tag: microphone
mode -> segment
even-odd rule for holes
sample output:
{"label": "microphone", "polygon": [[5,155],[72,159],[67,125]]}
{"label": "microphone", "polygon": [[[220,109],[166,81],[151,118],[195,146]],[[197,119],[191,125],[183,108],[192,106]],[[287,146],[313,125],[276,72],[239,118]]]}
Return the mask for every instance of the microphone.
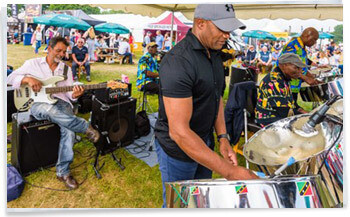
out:
{"label": "microphone", "polygon": [[339,98],[339,95],[335,95],[337,96],[334,96],[325,103],[320,109],[313,113],[307,122],[302,126],[302,130],[304,133],[311,134],[317,134],[317,131],[315,130],[315,126],[323,121],[324,118],[326,113],[329,109],[332,104]]}

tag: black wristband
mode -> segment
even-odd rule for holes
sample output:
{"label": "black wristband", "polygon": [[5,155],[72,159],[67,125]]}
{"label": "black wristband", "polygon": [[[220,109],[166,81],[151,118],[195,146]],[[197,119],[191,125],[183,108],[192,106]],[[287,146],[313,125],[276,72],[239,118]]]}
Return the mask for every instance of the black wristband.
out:
{"label": "black wristband", "polygon": [[230,138],[229,134],[221,134],[217,136],[217,139],[219,143],[220,141],[221,138],[226,138],[230,143]]}

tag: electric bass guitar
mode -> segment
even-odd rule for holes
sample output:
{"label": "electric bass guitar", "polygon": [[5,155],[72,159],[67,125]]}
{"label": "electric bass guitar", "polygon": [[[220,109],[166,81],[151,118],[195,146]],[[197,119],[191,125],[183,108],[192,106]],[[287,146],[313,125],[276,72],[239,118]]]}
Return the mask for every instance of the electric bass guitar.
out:
{"label": "electric bass guitar", "polygon": [[[29,85],[22,85],[19,89],[15,89],[14,96],[14,100],[15,106],[18,111],[27,111],[31,107],[34,102],[43,102],[53,104],[57,102],[57,99],[53,98],[52,94],[63,92],[67,92],[72,91],[74,86],[59,86],[61,87],[56,86],[57,83],[64,80],[64,77],[60,76],[54,76],[48,79],[44,80],[33,77],[38,80],[42,82],[42,87],[39,92],[34,92]],[[103,89],[105,88],[118,89],[122,92],[124,91],[128,91],[128,85],[122,82],[113,80],[105,83],[94,84],[88,85],[81,85],[85,90],[94,89]]]}

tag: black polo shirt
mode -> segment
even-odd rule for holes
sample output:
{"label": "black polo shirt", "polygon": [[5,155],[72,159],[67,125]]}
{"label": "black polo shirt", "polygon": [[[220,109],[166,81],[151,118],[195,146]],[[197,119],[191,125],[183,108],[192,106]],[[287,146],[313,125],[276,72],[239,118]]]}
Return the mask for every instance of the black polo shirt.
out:
{"label": "black polo shirt", "polygon": [[190,120],[190,128],[205,141],[208,136],[213,133],[213,128],[218,112],[219,103],[224,82],[224,72],[221,58],[218,51],[210,50],[210,58],[208,57],[207,52],[195,35],[193,35],[190,29],[185,38],[166,54],[161,63],[159,72],[160,78],[159,111],[159,116],[155,126],[155,135],[164,151],[170,156],[179,160],[192,162],[193,160],[184,153],[180,148],[170,137],[167,117],[165,111],[162,96],[177,98],[185,98],[192,97],[193,101],[193,107],[192,116]]}
{"label": "black polo shirt", "polygon": [[72,50],[72,54],[75,54],[76,58],[78,61],[82,61],[84,60],[86,55],[88,52],[88,51],[87,47],[83,46],[80,50],[77,46],[74,46]]}

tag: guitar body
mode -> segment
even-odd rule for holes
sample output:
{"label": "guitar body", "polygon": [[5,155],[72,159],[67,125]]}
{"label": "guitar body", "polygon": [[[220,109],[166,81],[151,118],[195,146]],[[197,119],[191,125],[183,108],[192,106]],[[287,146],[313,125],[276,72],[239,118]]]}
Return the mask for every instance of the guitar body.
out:
{"label": "guitar body", "polygon": [[40,92],[35,93],[29,85],[24,85],[19,88],[21,89],[16,89],[14,93],[14,99],[15,107],[16,107],[18,111],[26,111],[31,107],[34,102],[43,102],[51,104],[54,104],[57,100],[53,98],[52,98],[51,94],[47,94],[46,92],[46,88],[55,87],[57,82],[63,81],[65,79],[61,76],[54,76],[50,78],[45,80],[42,80],[38,78],[34,78],[42,82],[42,87],[40,91]]}

